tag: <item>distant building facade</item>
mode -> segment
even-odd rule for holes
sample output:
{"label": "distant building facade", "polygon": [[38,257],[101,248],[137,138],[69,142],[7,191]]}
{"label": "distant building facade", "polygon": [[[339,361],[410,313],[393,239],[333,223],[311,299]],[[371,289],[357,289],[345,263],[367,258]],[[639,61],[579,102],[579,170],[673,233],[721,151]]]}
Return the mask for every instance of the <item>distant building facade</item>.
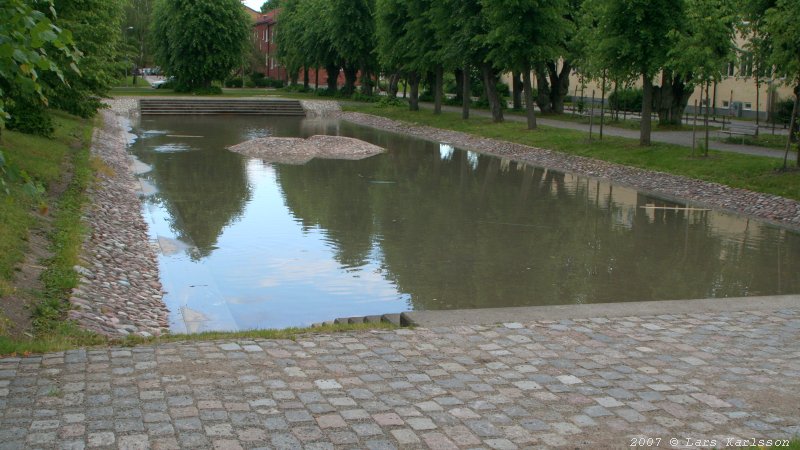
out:
{"label": "distant building facade", "polygon": [[[794,98],[792,87],[786,85],[783,80],[770,77],[768,73],[763,73],[757,86],[754,76],[755,72],[752,56],[746,52],[740,52],[737,57],[726,65],[722,79],[709,87],[709,113],[734,117],[755,118],[757,114],[762,119],[766,120],[775,103],[783,100]],[[585,80],[576,70],[570,74],[569,96],[590,101],[594,90],[596,102],[600,102],[602,89],[600,80]],[[705,113],[705,87],[702,87],[703,94],[701,99],[701,86],[697,86],[688,101],[687,111],[694,112],[693,102],[697,101],[698,110]],[[613,82],[607,80],[606,99],[614,91]],[[740,49],[745,48],[746,41],[738,36],[735,45]],[[511,74],[504,74],[503,81],[511,86]],[[641,88],[640,76],[630,87]],[[536,88],[536,77],[532,75],[532,81]],[[660,77],[656,77],[655,83],[660,85]]]}
{"label": "distant building facade", "polygon": [[[278,23],[280,12],[280,8],[269,11],[265,14],[257,13],[259,15],[254,19],[253,30],[253,37],[257,40],[259,50],[263,56],[264,64],[259,67],[259,71],[269,78],[281,80],[288,82],[290,77],[286,69],[280,62],[277,57],[278,49],[275,37],[278,30]],[[319,87],[327,87],[328,77],[327,71],[323,68],[320,68],[318,74],[316,68],[309,68],[309,82],[312,87],[318,84]],[[337,85],[341,87],[344,83],[344,76],[341,71],[337,75]],[[303,70],[301,70],[297,78],[299,83],[303,83]]]}

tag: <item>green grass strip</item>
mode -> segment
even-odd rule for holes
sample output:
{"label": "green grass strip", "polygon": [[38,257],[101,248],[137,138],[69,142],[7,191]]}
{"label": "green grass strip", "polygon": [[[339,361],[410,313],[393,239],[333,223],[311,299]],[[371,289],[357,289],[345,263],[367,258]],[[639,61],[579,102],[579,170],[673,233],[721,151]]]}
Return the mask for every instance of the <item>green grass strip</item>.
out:
{"label": "green grass strip", "polygon": [[303,328],[299,327],[282,329],[269,329],[228,332],[208,332],[192,334],[169,334],[157,337],[148,338],[137,336],[130,336],[123,338],[109,338],[80,329],[72,323],[60,322],[50,332],[29,340],[14,340],[0,336],[0,356],[15,356],[62,351],[79,348],[92,348],[118,346],[157,345],[173,342],[184,342],[222,340],[285,339],[294,340],[305,335],[350,332],[360,332],[374,330],[396,330],[396,326],[386,322],[376,323],[326,325],[315,328]]}
{"label": "green grass strip", "polygon": [[527,130],[524,123],[508,121],[494,124],[489,118],[461,119],[460,114],[446,112],[439,115],[423,110],[414,112],[402,107],[385,107],[369,104],[347,104],[342,109],[380,116],[409,123],[462,132],[473,135],[517,143],[654,171],[659,171],[722,184],[734,187],[800,200],[800,171],[781,172],[782,161],[772,158],[731,153],[711,150],[707,158],[691,156],[691,148],[668,144],[656,143],[648,147],[639,147],[638,140],[607,136],[601,141],[596,138],[589,142],[586,132],[541,126],[536,130]]}

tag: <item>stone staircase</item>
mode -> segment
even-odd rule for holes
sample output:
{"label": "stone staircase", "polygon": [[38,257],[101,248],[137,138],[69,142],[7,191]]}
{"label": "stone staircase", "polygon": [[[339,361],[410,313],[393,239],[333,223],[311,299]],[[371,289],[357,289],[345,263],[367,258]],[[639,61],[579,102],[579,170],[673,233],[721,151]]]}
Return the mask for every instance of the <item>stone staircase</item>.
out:
{"label": "stone staircase", "polygon": [[373,315],[367,316],[360,316],[344,318],[338,318],[334,320],[311,324],[312,328],[315,328],[327,325],[340,324],[378,323],[383,322],[388,322],[400,327],[405,327],[414,325],[414,323],[407,317],[405,313],[396,313],[394,314]]}
{"label": "stone staircase", "polygon": [[264,99],[230,99],[153,98],[151,99],[139,99],[139,108],[142,115],[214,115],[225,114],[248,115],[293,116],[306,116],[305,112],[300,102],[296,100]]}

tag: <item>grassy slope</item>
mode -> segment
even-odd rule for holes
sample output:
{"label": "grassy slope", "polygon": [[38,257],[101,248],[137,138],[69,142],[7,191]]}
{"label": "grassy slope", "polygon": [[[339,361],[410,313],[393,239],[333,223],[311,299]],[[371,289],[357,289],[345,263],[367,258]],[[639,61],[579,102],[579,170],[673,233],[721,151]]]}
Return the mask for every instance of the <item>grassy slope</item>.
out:
{"label": "grassy slope", "polygon": [[[16,167],[47,187],[60,180],[62,164],[70,151],[70,145],[81,132],[83,125],[80,120],[64,115],[58,114],[54,117],[56,128],[53,139],[27,135],[3,129],[0,146],[10,165]],[[39,201],[25,193],[21,184],[12,182],[10,184],[11,196],[6,196],[0,192],[0,237],[0,283],[0,295],[9,293],[15,265],[22,260],[29,228],[35,224],[35,218],[30,212],[38,206]]]}
{"label": "grassy slope", "polygon": [[691,158],[690,148],[658,143],[646,148],[639,147],[636,140],[606,136],[603,141],[588,141],[586,133],[578,131],[551,128],[542,126],[536,131],[528,131],[523,123],[507,122],[496,124],[489,119],[473,118],[467,121],[462,120],[459,114],[445,113],[438,116],[429,111],[413,112],[404,107],[382,107],[375,105],[347,105],[345,109],[386,117],[407,122],[463,132],[480,136],[504,140],[646,169],[671,173],[751,190],[779,195],[800,200],[800,172],[776,173],[782,162],[770,158],[711,151],[709,158]]}

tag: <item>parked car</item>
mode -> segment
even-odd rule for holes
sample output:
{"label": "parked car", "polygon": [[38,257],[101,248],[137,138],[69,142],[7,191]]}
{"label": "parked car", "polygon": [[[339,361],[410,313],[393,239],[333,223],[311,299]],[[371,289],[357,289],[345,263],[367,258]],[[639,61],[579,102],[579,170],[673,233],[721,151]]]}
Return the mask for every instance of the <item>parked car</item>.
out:
{"label": "parked car", "polygon": [[155,89],[159,89],[163,87],[165,85],[174,81],[174,77],[170,76],[161,80],[155,81],[151,83],[151,87]]}

